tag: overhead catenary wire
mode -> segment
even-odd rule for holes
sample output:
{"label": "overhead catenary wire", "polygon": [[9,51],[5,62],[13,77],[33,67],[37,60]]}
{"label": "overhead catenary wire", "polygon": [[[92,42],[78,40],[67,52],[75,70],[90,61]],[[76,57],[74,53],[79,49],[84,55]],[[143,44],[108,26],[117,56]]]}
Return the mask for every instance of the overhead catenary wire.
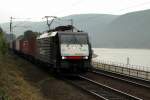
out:
{"label": "overhead catenary wire", "polygon": [[[49,29],[49,31],[50,31],[52,23],[53,23],[54,19],[58,18],[55,16],[44,16],[44,17],[46,20],[47,25]],[[50,22],[49,23],[49,18],[52,18]]]}
{"label": "overhead catenary wire", "polygon": [[[14,38],[14,35],[16,36],[16,33],[14,34],[14,30],[15,28],[23,28],[26,29],[31,27],[30,25],[21,25],[21,23],[16,23],[16,22],[22,22],[26,20],[28,20],[32,18],[17,18],[17,17],[13,17],[12,16],[10,17],[10,26],[9,27],[10,27],[11,41],[13,41]],[[24,20],[22,21],[22,20]],[[19,21],[18,21],[19,20]],[[20,20],[21,20],[21,21]],[[14,23],[15,22],[15,23]]]}
{"label": "overhead catenary wire", "polygon": [[[150,1],[147,1],[147,2],[143,2],[144,3],[136,4],[132,6],[130,6],[122,9],[120,9],[118,11],[124,11],[124,10],[127,10],[132,8],[139,7],[144,5],[147,5],[150,4]],[[36,18],[37,19],[38,18],[38,19],[42,19],[38,17],[31,17],[31,18],[14,18],[14,17],[11,20],[31,20]],[[78,0],[78,1],[76,1],[76,2],[71,4],[71,8],[66,8],[66,9],[64,9],[65,12],[67,9],[69,10],[74,7],[81,3],[81,1]],[[90,17],[84,18],[83,20],[87,20],[88,19],[88,20],[92,20],[94,19],[97,18],[97,15],[94,15],[94,16],[89,16]],[[68,20],[69,21],[70,20],[71,21],[72,20],[71,24],[73,22],[74,19],[62,19],[62,18],[57,18],[57,19],[61,19],[61,21],[67,21]],[[12,32],[12,27],[13,25],[12,25],[12,22],[10,22],[10,33]],[[28,28],[24,26],[20,26],[20,25],[15,25],[15,27],[24,27],[24,28]],[[63,12],[63,10],[60,11]],[[56,22],[56,21],[55,21]],[[29,26],[28,27],[29,27]]]}
{"label": "overhead catenary wire", "polygon": [[148,2],[145,2],[138,4],[133,5],[119,10],[117,11],[121,11],[126,10],[132,8],[136,8],[141,6],[150,4],[150,1],[146,1]]}
{"label": "overhead catenary wire", "polygon": [[59,14],[63,12],[65,12],[69,10],[74,9],[72,8],[78,5],[85,0],[79,0],[69,5],[69,7],[63,9],[55,12],[54,13],[58,14],[59,12]]}

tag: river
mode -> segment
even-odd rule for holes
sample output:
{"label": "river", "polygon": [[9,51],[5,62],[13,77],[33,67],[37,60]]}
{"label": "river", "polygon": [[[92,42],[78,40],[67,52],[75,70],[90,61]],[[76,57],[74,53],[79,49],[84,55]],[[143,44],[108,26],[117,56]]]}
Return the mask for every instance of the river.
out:
{"label": "river", "polygon": [[128,58],[128,63],[132,65],[137,65],[141,66],[150,67],[150,49],[117,49],[101,48],[93,48],[94,53],[99,56],[95,58],[92,59],[95,60],[100,60],[109,61],[117,63],[120,63],[127,64],[127,60]]}

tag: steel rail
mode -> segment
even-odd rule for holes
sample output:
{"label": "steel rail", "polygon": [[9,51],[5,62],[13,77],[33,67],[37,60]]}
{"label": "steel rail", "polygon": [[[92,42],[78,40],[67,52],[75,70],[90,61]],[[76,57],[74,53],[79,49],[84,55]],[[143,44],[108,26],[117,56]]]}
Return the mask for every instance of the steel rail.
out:
{"label": "steel rail", "polygon": [[[96,85],[101,86],[111,91],[116,92],[116,93],[121,95],[125,97],[125,100],[127,99],[128,100],[142,100],[142,99],[132,95],[126,93],[118,90],[105,85],[97,82],[88,78],[87,78],[83,76],[78,76],[81,78],[95,84]],[[124,100],[124,98],[121,98],[121,100]],[[110,100],[111,100],[111,98],[107,99]]]}
{"label": "steel rail", "polygon": [[[150,82],[149,85],[147,85],[149,83],[146,81],[143,82],[143,80],[140,80],[140,79],[134,79],[134,78],[130,77],[127,78],[127,76],[120,75],[119,76],[114,74],[114,73],[111,73],[111,75],[109,74],[109,72],[107,72],[106,73],[97,69],[92,71],[92,73],[99,74],[99,75],[102,75],[107,77],[114,78],[114,79],[120,80],[128,83],[131,83],[131,84],[138,85],[138,86],[141,86],[150,89]],[[106,74],[107,73],[107,74]],[[138,81],[137,81],[138,80]]]}
{"label": "steel rail", "polygon": [[106,98],[105,97],[98,94],[93,91],[87,90],[89,89],[84,88],[81,86],[77,84],[73,81],[71,81],[67,79],[62,79],[64,80],[70,84],[78,88],[83,91],[84,91],[93,96],[101,100],[110,100]]}
{"label": "steel rail", "polygon": [[69,80],[67,79],[68,82],[77,87],[81,89],[82,90],[87,91],[85,92],[89,93],[94,96],[99,98],[101,100],[142,100],[142,99],[129,94],[123,92],[118,90],[105,85],[97,82],[95,81],[80,75],[78,75],[79,79],[80,80]]}

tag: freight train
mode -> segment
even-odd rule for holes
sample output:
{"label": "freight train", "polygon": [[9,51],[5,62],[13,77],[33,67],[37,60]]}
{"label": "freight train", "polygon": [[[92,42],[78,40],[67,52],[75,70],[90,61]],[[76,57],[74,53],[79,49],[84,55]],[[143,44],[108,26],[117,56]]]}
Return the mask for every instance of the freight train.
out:
{"label": "freight train", "polygon": [[34,34],[31,34],[27,36],[24,36],[20,37],[13,41],[10,47],[16,54],[21,55],[27,59],[35,63],[42,64],[48,66],[53,69],[57,72],[72,73],[81,73],[86,72],[92,68],[91,64],[92,54],[91,44],[89,40],[88,33],[80,31],[75,31],[77,32],[72,31],[72,29],[68,28],[71,26],[62,26],[49,31],[38,36]]}

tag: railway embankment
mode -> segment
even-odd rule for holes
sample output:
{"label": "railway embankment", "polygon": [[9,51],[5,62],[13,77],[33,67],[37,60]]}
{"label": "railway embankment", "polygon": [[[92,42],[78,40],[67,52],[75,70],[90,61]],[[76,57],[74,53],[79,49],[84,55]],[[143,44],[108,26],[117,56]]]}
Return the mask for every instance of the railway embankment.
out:
{"label": "railway embankment", "polygon": [[25,62],[21,60],[17,57],[13,57],[12,55],[6,55],[4,56],[0,55],[0,84],[1,98],[4,98],[4,100],[32,100],[30,99],[35,100],[43,100],[43,96],[42,95],[39,91],[38,88],[32,86],[24,79],[23,74],[21,71],[21,66],[25,65]]}
{"label": "railway embankment", "polygon": [[4,57],[0,55],[0,99],[3,98],[5,99],[3,100],[95,100],[94,97],[90,96],[67,83],[58,79],[57,79],[49,74],[50,73],[45,72],[38,67],[23,59],[15,55],[9,54]]}

